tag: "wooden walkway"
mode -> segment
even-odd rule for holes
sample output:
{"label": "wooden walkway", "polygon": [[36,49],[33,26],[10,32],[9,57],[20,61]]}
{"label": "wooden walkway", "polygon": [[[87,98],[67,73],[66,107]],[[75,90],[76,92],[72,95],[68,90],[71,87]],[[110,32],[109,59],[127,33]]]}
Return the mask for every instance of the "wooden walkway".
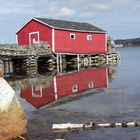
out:
{"label": "wooden walkway", "polygon": [[19,69],[26,70],[27,75],[28,74],[32,73],[34,76],[34,72],[35,74],[38,72],[38,68],[42,67],[51,67],[56,66],[59,71],[58,73],[62,71],[63,67],[63,63],[64,65],[71,64],[77,64],[78,69],[80,69],[81,66],[87,67],[88,66],[93,66],[98,65],[100,66],[105,64],[116,63],[120,58],[119,53],[115,51],[109,52],[106,54],[75,54],[62,54],[60,53],[54,54],[51,49],[48,43],[43,42],[43,43],[38,44],[30,46],[26,46],[8,45],[0,45],[0,58],[4,63],[4,69],[8,69],[8,71],[12,69],[15,69],[12,71],[15,71]]}
{"label": "wooden walkway", "polygon": [[19,48],[17,47],[19,46],[13,45],[1,45],[0,48],[0,56],[3,57],[10,57],[21,56],[24,57],[22,56],[27,56],[28,52],[27,49]]}
{"label": "wooden walkway", "polygon": [[0,57],[27,57],[31,55],[39,57],[42,56],[52,55],[53,57],[53,54],[50,48],[49,49],[49,45],[47,43],[45,44],[41,44],[30,46],[19,46],[15,44],[16,45],[0,45]]}

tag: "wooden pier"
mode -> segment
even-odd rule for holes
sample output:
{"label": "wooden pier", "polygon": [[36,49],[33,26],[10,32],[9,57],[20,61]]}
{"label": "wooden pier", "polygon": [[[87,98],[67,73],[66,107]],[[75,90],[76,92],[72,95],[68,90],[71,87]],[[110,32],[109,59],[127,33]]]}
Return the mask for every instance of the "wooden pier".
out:
{"label": "wooden pier", "polygon": [[39,68],[44,67],[53,67],[55,66],[59,72],[61,72],[63,68],[63,65],[72,64],[76,64],[79,69],[82,66],[86,67],[87,66],[103,65],[104,64],[116,63],[120,58],[119,54],[117,51],[113,51],[109,53],[103,54],[64,54],[60,53],[54,54],[51,50],[48,43],[46,43],[42,42],[42,43],[30,46],[26,46],[8,45],[1,45],[0,48],[0,60],[1,58],[4,64],[4,68],[7,74],[8,73],[22,71],[26,72],[28,76],[28,74],[32,73],[36,74],[37,73]]}
{"label": "wooden pier", "polygon": [[[36,45],[30,46],[26,46],[8,45],[1,45],[0,48],[0,59],[3,61],[4,65],[4,69],[8,71],[9,73],[13,71],[18,71],[16,70],[22,69],[29,73],[34,70],[36,72],[37,72],[38,66],[38,61],[40,61],[40,59],[46,59],[46,61],[50,60],[50,59],[54,60],[55,58],[54,54],[52,52],[47,43],[41,43]],[[13,67],[14,66],[16,67]]]}

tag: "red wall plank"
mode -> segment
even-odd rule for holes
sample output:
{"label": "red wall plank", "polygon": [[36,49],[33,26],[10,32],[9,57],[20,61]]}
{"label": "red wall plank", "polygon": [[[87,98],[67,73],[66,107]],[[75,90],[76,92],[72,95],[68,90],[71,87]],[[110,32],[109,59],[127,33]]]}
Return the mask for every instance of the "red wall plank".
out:
{"label": "red wall plank", "polygon": [[[76,32],[60,30],[55,30],[55,52],[66,53],[84,53],[82,54],[91,53],[105,53],[106,51],[106,46],[105,41],[106,43],[106,38],[104,37],[106,37],[105,33],[100,34],[98,33],[86,33]],[[70,33],[74,33],[76,38],[74,39],[70,39]],[[92,35],[92,38],[94,38],[90,41],[87,40],[87,35]]]}
{"label": "red wall plank", "polygon": [[44,41],[49,43],[50,46],[52,46],[52,30],[51,28],[44,25],[34,20],[31,20],[28,24],[21,29],[17,34],[18,44],[21,45],[29,45],[29,33],[34,32],[38,32],[39,30],[39,35],[40,41]]}

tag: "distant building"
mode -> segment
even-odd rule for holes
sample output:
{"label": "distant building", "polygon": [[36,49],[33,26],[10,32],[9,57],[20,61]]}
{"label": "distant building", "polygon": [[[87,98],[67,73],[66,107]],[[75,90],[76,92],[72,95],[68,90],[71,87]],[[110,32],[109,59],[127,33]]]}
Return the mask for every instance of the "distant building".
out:
{"label": "distant building", "polygon": [[60,53],[67,54],[89,54],[106,53],[107,51],[107,39],[106,32],[103,30],[99,28],[87,23],[75,22],[59,20],[54,19],[38,18],[33,18],[28,22],[16,33],[17,37],[17,41],[18,45],[27,45],[34,44],[42,42],[48,42],[52,51],[56,54]]}

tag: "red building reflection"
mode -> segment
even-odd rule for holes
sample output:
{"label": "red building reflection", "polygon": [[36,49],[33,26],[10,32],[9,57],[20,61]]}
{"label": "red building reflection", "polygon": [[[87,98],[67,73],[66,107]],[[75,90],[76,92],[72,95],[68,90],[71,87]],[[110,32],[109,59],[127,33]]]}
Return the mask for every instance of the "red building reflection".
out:
{"label": "red building reflection", "polygon": [[97,89],[102,89],[107,87],[108,81],[108,72],[106,67],[101,67],[103,68],[95,68],[87,69],[80,71],[74,72],[58,75],[53,77],[51,83],[46,85],[43,85],[39,83],[39,82],[31,85],[21,90],[21,97],[26,99],[29,103],[33,105],[34,107],[39,108],[46,105],[64,98],[70,96],[82,93],[85,91]]}

